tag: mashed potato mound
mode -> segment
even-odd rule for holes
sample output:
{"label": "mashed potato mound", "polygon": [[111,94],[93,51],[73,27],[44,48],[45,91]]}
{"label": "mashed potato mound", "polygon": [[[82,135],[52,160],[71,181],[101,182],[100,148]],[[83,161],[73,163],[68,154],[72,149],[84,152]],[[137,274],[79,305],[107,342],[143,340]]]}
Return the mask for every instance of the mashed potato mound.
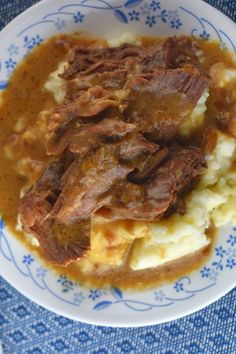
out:
{"label": "mashed potato mound", "polygon": [[214,87],[223,88],[228,84],[234,80],[236,80],[236,70],[232,68],[228,68],[223,64],[225,63],[215,63],[217,64],[213,65],[210,71],[210,75],[212,79]]}
{"label": "mashed potato mound", "polygon": [[179,134],[183,136],[187,136],[188,135],[194,130],[200,127],[202,124],[204,120],[204,112],[205,114],[207,108],[206,105],[207,98],[209,97],[209,93],[207,89],[202,95],[199,100],[195,108],[192,113],[186,120],[182,125],[179,130]]}
{"label": "mashed potato mound", "polygon": [[131,33],[125,32],[119,37],[112,38],[107,40],[109,48],[110,47],[116,47],[121,45],[124,43],[126,43],[136,45],[140,45],[141,43],[136,35],[135,35]]}
{"label": "mashed potato mound", "polygon": [[66,82],[65,80],[60,78],[59,75],[63,73],[66,66],[67,66],[67,62],[61,62],[58,67],[56,71],[55,71],[50,74],[48,79],[44,85],[44,87],[45,89],[53,94],[55,101],[59,104],[61,104],[62,103],[65,96],[66,88]]}

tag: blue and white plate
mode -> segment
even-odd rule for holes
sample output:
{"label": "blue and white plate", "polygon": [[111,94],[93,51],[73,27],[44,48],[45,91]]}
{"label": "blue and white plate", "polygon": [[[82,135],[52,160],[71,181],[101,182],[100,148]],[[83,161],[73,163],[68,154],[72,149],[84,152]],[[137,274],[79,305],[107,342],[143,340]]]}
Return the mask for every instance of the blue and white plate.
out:
{"label": "blue and white plate", "polygon": [[[144,292],[127,293],[115,288],[110,290],[85,289],[63,276],[57,276],[51,271],[45,268],[41,260],[31,253],[7,230],[7,225],[0,221],[0,271],[2,276],[12,285],[23,294],[44,307],[67,317],[87,323],[115,326],[140,326],[161,323],[187,315],[204,307],[221,297],[234,287],[236,275],[236,227],[227,227],[220,229],[218,240],[212,255],[204,267],[188,276],[184,276],[174,283]],[[139,34],[165,36],[186,34],[206,40],[217,39],[223,48],[228,48],[236,54],[236,25],[222,14],[202,1],[176,0],[62,0],[53,1],[44,0],[26,11],[9,24],[0,34],[0,90],[4,89],[7,85],[8,79],[18,62],[29,52],[50,36],[57,33],[72,32],[81,29],[100,36],[112,38],[124,32],[131,32]]]}

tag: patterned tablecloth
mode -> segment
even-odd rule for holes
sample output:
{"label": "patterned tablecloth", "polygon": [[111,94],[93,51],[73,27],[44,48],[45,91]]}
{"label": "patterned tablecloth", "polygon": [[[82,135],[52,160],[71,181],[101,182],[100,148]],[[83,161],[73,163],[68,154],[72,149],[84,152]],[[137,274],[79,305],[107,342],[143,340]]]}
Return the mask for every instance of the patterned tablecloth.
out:
{"label": "patterned tablecloth", "polygon": [[[83,353],[99,354],[116,353],[193,354],[218,354],[236,354],[236,288],[221,299],[203,310],[184,318],[161,325],[140,328],[120,329],[92,326],[70,320],[52,313],[33,303],[20,294],[0,277],[0,339],[2,343],[4,354],[18,354]],[[10,20],[31,5],[37,2],[37,0],[0,0],[0,28],[4,27]],[[208,2],[236,21],[236,0],[208,0]]]}

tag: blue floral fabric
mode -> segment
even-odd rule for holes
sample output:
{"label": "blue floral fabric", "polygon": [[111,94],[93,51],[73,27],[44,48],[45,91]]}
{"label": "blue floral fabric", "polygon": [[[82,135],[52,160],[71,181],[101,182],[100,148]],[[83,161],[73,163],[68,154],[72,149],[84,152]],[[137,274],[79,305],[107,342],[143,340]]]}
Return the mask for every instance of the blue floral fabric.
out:
{"label": "blue floral fabric", "polygon": [[[2,343],[4,354],[49,354],[53,353],[86,354],[130,353],[181,354],[236,354],[236,288],[217,302],[196,313],[181,319],[160,325],[140,328],[118,329],[94,326],[76,322],[50,312],[33,303],[20,294],[0,277],[0,339]],[[38,1],[34,0],[0,0],[0,29],[4,27],[9,21],[21,12]],[[207,2],[214,6],[236,21],[236,0],[208,0]],[[137,14],[132,12],[133,20]],[[157,6],[157,2],[153,1],[153,6]],[[78,21],[82,20],[78,16]]]}

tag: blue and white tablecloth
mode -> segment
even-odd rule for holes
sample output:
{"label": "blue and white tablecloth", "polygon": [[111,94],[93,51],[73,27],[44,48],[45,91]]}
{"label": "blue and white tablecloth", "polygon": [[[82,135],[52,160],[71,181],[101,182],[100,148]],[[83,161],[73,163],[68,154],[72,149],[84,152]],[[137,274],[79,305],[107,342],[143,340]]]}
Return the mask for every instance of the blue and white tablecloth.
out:
{"label": "blue and white tablecloth", "polygon": [[[130,353],[181,354],[236,354],[236,288],[220,300],[201,311],[187,317],[161,325],[135,329],[119,329],[99,327],[76,322],[50,312],[33,303],[20,294],[0,277],[0,339],[2,343],[4,354],[36,354],[65,353],[71,354],[75,353],[84,354]],[[0,0],[0,29],[6,25],[10,20],[31,5],[37,2],[37,0]],[[207,2],[216,7],[236,21],[236,0],[208,0]]]}

